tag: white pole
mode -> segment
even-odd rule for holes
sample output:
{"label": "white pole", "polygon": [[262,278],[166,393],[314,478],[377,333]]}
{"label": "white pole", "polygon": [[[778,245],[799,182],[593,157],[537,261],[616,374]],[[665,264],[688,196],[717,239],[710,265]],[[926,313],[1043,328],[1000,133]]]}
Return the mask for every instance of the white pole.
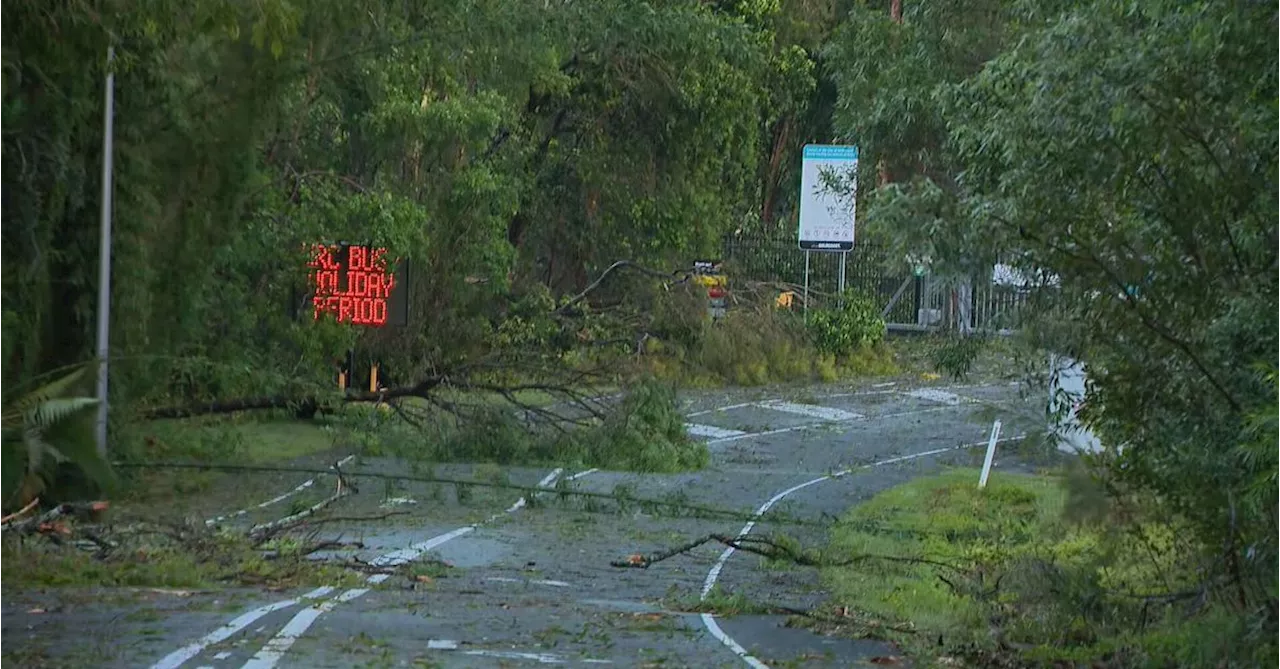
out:
{"label": "white pole", "polygon": [[97,328],[97,344],[98,368],[97,387],[98,411],[96,429],[96,445],[99,456],[106,457],[108,408],[108,375],[111,267],[113,121],[114,101],[114,76],[112,68],[114,59],[114,47],[107,47],[107,72],[105,82],[104,121],[100,247],[99,290]]}
{"label": "white pole", "polygon": [[839,271],[839,282],[838,291],[842,296],[845,289],[846,263],[848,252],[840,252]]}
{"label": "white pole", "polygon": [[987,448],[978,488],[982,489],[986,486],[993,461],[996,445],[1001,427],[1001,422],[997,419],[994,423]]}
{"label": "white pole", "polygon": [[807,309],[809,293],[810,256],[810,251],[805,249],[804,291],[803,317],[807,323]]}

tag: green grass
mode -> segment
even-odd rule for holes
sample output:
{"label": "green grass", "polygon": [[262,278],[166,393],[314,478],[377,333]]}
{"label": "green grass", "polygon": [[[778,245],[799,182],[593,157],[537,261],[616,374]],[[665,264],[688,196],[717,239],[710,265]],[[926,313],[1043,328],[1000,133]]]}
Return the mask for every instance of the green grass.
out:
{"label": "green grass", "polygon": [[847,607],[856,619],[873,621],[869,628],[910,627],[915,633],[886,632],[924,665],[942,654],[966,654],[971,662],[1042,665],[1088,663],[1107,657],[1108,666],[1248,666],[1275,665],[1275,633],[1260,636],[1243,623],[1243,615],[1213,604],[1191,615],[1185,606],[1148,606],[1126,593],[1183,591],[1196,583],[1194,552],[1178,522],[1165,513],[1122,517],[1118,512],[1096,523],[1070,521],[1068,512],[1081,492],[1071,476],[994,473],[985,491],[977,488],[979,469],[965,467],[897,486],[850,510],[833,529],[827,554],[833,561],[868,555],[929,559],[937,565],[869,558],[821,570],[835,607]]}
{"label": "green grass", "polygon": [[199,418],[152,421],[128,426],[118,448],[138,458],[155,460],[166,459],[189,459],[226,462],[234,461],[258,464],[286,461],[331,450],[340,445],[341,434],[332,421],[250,416],[212,416]]}
{"label": "green grass", "polygon": [[54,546],[40,537],[28,538],[25,543],[6,538],[0,550],[0,577],[7,587],[67,587],[82,586],[191,588],[202,589],[233,585],[285,587],[360,582],[358,575],[335,566],[309,560],[293,551],[284,551],[275,559],[266,559],[241,537],[215,536],[198,547],[168,546],[142,539],[118,549],[101,559],[72,545]]}
{"label": "green grass", "polygon": [[[977,490],[978,469],[958,469],[935,477],[923,478],[886,491],[853,509],[832,532],[831,549],[836,557],[860,554],[923,557],[943,562],[971,565],[976,557],[1032,544],[1045,528],[1056,523],[1066,498],[1056,478],[996,473],[985,490]],[[871,560],[852,568],[825,569],[824,577],[838,600],[873,616],[897,623],[908,622],[933,634],[933,638],[967,631],[981,615],[981,608],[968,598],[958,597],[938,576],[938,568]],[[943,571],[944,577],[956,577]]]}

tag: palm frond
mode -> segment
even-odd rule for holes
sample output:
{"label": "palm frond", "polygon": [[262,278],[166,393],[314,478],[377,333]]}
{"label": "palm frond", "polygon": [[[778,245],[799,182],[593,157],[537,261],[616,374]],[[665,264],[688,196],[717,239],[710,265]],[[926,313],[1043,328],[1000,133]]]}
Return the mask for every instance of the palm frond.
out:
{"label": "palm frond", "polygon": [[59,397],[46,400],[36,405],[28,410],[24,417],[26,425],[43,430],[63,421],[70,419],[80,413],[97,406],[98,400],[94,398],[80,397]]}
{"label": "palm frond", "polygon": [[88,368],[87,363],[54,380],[40,387],[25,394],[16,400],[10,409],[25,413],[47,401],[65,396],[70,391],[82,380]]}

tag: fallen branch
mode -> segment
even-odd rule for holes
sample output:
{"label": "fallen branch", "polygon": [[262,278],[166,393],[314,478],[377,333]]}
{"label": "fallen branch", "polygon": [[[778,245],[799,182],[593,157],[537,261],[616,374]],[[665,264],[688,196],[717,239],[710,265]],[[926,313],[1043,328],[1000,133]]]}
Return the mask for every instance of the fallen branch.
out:
{"label": "fallen branch", "polygon": [[248,535],[252,540],[260,543],[273,537],[279,533],[293,528],[299,525],[308,518],[324,508],[342,498],[352,494],[352,489],[342,485],[335,494],[322,500],[314,505],[290,516],[272,522],[256,525],[249,530]]}
{"label": "fallen branch", "polygon": [[[759,515],[751,512],[725,509],[679,501],[632,497],[620,497],[614,493],[558,488],[552,492],[561,497],[578,497],[612,501],[648,509],[679,509],[693,512],[687,516],[723,520],[746,520],[822,528],[830,528],[833,523],[793,517],[774,512]],[[332,473],[331,469],[299,467],[283,467],[267,465],[230,465],[206,463],[134,462],[119,462],[112,465],[122,469],[187,469],[241,472]],[[469,486],[517,491],[526,494],[540,494],[548,492],[546,488],[502,482],[434,476],[426,476],[357,471],[347,473],[351,476],[367,477],[376,479]]]}
{"label": "fallen branch", "polygon": [[7,529],[10,523],[14,520],[34,509],[38,504],[41,498],[37,497],[17,512],[3,517],[0,521],[0,531]]}
{"label": "fallen branch", "polygon": [[[652,277],[670,280],[681,274],[688,274],[687,270],[679,270],[669,273],[665,273],[650,269],[628,260],[620,260],[611,265],[594,281],[586,287],[583,291],[571,298],[553,312],[561,315],[567,313],[572,306],[583,300],[603,283],[606,278],[616,270],[624,268],[629,268]],[[679,283],[679,281],[672,281],[672,283]]]}
{"label": "fallen branch", "polygon": [[921,564],[946,568],[959,573],[967,573],[967,571],[954,565],[931,559],[873,554],[860,554],[844,560],[819,559],[794,550],[767,537],[752,536],[730,537],[718,534],[710,534],[671,549],[647,555],[634,554],[624,561],[611,561],[609,565],[619,568],[647,568],[653,564],[687,552],[709,542],[716,542],[732,548],[775,560],[785,560],[801,566],[818,567],[842,567],[873,560],[912,564]]}
{"label": "fallen branch", "polygon": [[3,527],[6,531],[10,530],[22,533],[47,533],[60,529],[51,525],[60,518],[69,517],[93,519],[107,508],[108,503],[103,501],[81,503],[67,503],[61,504],[41,515],[15,521]]}

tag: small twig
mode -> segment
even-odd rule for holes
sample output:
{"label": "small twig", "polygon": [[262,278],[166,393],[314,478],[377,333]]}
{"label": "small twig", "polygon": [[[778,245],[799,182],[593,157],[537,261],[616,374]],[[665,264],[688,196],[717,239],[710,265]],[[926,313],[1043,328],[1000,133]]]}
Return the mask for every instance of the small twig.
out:
{"label": "small twig", "polygon": [[24,515],[33,509],[38,505],[41,498],[37,497],[18,511],[0,519],[0,532],[8,528],[10,522]]}
{"label": "small twig", "polygon": [[352,494],[353,490],[349,487],[345,487],[338,492],[308,508],[292,515],[272,522],[256,525],[249,530],[248,536],[253,539],[261,541],[282,531],[290,529],[337,500]]}

